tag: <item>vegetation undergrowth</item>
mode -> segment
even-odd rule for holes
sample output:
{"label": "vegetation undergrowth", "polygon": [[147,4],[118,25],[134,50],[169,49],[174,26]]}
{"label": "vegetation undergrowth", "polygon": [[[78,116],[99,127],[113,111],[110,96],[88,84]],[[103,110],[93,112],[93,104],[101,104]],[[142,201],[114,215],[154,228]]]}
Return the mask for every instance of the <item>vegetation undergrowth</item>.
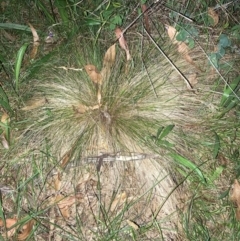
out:
{"label": "vegetation undergrowth", "polygon": [[[240,85],[239,70],[239,20],[236,14],[239,10],[238,1],[163,1],[70,1],[30,1],[22,2],[5,0],[1,4],[2,17],[0,23],[1,36],[0,69],[0,131],[1,137],[0,160],[0,222],[2,239],[37,240],[53,239],[58,240],[222,240],[239,240],[239,199],[238,195],[239,161],[239,89]],[[132,160],[124,164],[120,161],[104,166],[104,159],[121,160],[130,156]],[[170,187],[165,192],[161,189],[167,182]]]}

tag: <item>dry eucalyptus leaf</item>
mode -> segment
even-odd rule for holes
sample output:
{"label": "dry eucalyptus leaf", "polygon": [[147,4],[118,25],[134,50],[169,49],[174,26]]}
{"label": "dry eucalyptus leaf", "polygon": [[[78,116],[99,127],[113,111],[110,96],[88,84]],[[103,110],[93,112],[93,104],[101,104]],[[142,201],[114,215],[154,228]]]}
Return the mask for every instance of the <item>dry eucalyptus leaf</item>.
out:
{"label": "dry eucalyptus leaf", "polygon": [[236,180],[235,178],[234,183],[232,186],[232,192],[231,199],[237,206],[236,212],[236,216],[237,220],[240,220],[240,185],[237,179]]}
{"label": "dry eucalyptus leaf", "polygon": [[107,66],[112,67],[113,63],[114,64],[116,57],[116,44],[113,44],[113,45],[109,47],[105,54],[103,61],[103,66]]}
{"label": "dry eucalyptus leaf", "polygon": [[10,228],[13,226],[17,223],[17,219],[15,218],[8,218],[10,219],[6,219],[4,224],[4,221],[0,219],[0,227],[4,227],[2,226],[6,225],[5,228],[9,229],[6,233],[5,235],[5,233],[1,234],[3,236],[7,238],[11,237],[15,234],[17,227],[16,225],[14,228]]}
{"label": "dry eucalyptus leaf", "polygon": [[102,83],[102,76],[94,65],[88,64],[90,65],[85,65],[84,67],[86,71],[90,78],[94,83],[99,84],[101,85]]}
{"label": "dry eucalyptus leaf", "polygon": [[64,218],[68,219],[70,216],[69,208],[75,203],[76,203],[76,197],[74,196],[65,197],[62,195],[58,195],[56,198],[56,202],[59,208],[61,213]]}
{"label": "dry eucalyptus leaf", "polygon": [[1,136],[1,142],[3,146],[5,149],[9,149],[9,145],[8,141],[7,141],[5,136],[4,135],[3,133]]}
{"label": "dry eucalyptus leaf", "polygon": [[10,120],[10,119],[9,115],[5,112],[4,112],[1,118],[1,122],[4,124],[8,124]]}
{"label": "dry eucalyptus leaf", "polygon": [[116,28],[115,30],[115,34],[119,42],[120,47],[124,50],[125,50],[126,54],[126,57],[127,61],[131,60],[131,56],[129,50],[127,42],[124,37],[121,29],[120,28]]}
{"label": "dry eucalyptus leaf", "polygon": [[215,10],[214,9],[209,7],[208,10],[208,14],[213,20],[213,26],[212,24],[213,27],[217,25],[219,21],[219,17]]}
{"label": "dry eucalyptus leaf", "polygon": [[22,227],[22,232],[18,235],[18,239],[19,241],[23,241],[23,240],[27,239],[32,230],[33,226],[35,223],[35,221],[34,220],[30,220],[29,222]]}
{"label": "dry eucalyptus leaf", "polygon": [[[17,239],[21,241],[26,240],[29,235],[32,229],[35,222],[34,220],[31,220],[24,225],[23,226],[20,234],[18,234],[18,238]],[[16,226],[12,228],[10,228],[16,224],[18,220],[15,218],[10,218],[5,220],[6,224],[6,228],[9,229],[6,234],[7,237],[6,238],[12,237],[15,233],[18,228],[18,226]],[[0,227],[3,226],[4,226],[4,222],[0,219]],[[5,234],[2,234],[2,236],[5,236]]]}
{"label": "dry eucalyptus leaf", "polygon": [[73,110],[78,114],[82,114],[86,112],[88,109],[88,107],[84,105],[80,104],[77,106],[73,106]]}
{"label": "dry eucalyptus leaf", "polygon": [[139,228],[139,226],[134,222],[130,220],[126,220],[129,226],[131,226],[134,230],[138,230]]}
{"label": "dry eucalyptus leaf", "polygon": [[176,40],[176,38],[177,32],[175,28],[169,25],[165,25],[167,30],[167,33],[171,41],[172,40],[174,44],[175,42],[175,44],[179,42]]}
{"label": "dry eucalyptus leaf", "polygon": [[31,30],[33,37],[33,42],[35,43],[39,43],[39,37],[36,30],[35,29],[29,22],[28,24]]}
{"label": "dry eucalyptus leaf", "polygon": [[109,47],[105,54],[103,61],[103,67],[101,71],[102,78],[105,80],[107,80],[109,77],[111,73],[111,69],[114,64],[116,57],[116,44],[113,44],[113,45]]}
{"label": "dry eucalyptus leaf", "polygon": [[178,33],[174,27],[167,25],[166,24],[167,32],[169,37],[173,42],[175,44],[178,46],[178,51],[186,61],[192,65],[198,70],[201,72],[203,71],[195,64],[195,63],[189,54],[190,50],[186,43],[185,43],[181,41],[177,41],[176,38],[177,33]]}
{"label": "dry eucalyptus leaf", "polygon": [[28,24],[31,30],[33,37],[33,47],[30,54],[30,59],[35,59],[36,56],[38,51],[38,47],[40,43],[39,42],[39,37],[36,30],[35,29],[29,22]]}
{"label": "dry eucalyptus leaf", "polygon": [[126,202],[127,198],[127,196],[126,192],[122,192],[121,194],[117,195],[113,202],[112,202],[110,210],[113,211],[117,208],[115,207],[118,207],[122,205],[122,204]]}
{"label": "dry eucalyptus leaf", "polygon": [[[7,134],[6,131],[7,131],[4,127],[4,130],[2,134],[0,136],[1,138],[1,142],[3,146],[5,149],[9,149],[9,144],[7,138],[6,139]],[[1,122],[6,125],[8,125],[10,121],[10,119],[9,115],[5,112],[4,112],[1,118]]]}

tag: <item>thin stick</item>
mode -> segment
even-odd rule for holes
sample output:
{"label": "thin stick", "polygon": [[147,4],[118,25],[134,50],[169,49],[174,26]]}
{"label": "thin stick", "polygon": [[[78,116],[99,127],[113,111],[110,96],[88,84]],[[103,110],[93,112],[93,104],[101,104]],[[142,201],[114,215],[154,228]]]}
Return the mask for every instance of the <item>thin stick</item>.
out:
{"label": "thin stick", "polygon": [[190,82],[189,81],[180,71],[175,65],[168,57],[156,42],[144,27],[144,29],[146,33],[150,39],[156,47],[167,60],[175,70],[176,70],[186,83],[189,88],[192,89],[193,89],[193,88]]}

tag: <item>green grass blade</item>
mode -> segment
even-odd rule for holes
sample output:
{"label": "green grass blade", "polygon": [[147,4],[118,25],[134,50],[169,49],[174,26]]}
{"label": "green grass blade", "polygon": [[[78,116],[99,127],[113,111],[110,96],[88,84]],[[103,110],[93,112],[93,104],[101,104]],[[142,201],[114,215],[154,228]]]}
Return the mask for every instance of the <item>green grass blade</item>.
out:
{"label": "green grass blade", "polygon": [[13,112],[13,111],[9,103],[8,97],[2,87],[0,85],[0,106],[1,106],[7,111],[11,113]]}
{"label": "green grass blade", "polygon": [[8,102],[6,102],[0,99],[0,106],[1,106],[7,111],[11,113],[13,112],[13,111]]}
{"label": "green grass blade", "polygon": [[200,169],[192,162],[189,160],[177,154],[173,153],[171,155],[176,162],[177,163],[185,167],[190,169],[190,170],[195,172],[203,183],[206,183],[205,177],[204,176]]}
{"label": "green grass blade", "polygon": [[228,106],[229,102],[231,102],[232,98],[236,97],[234,96],[236,95],[232,95],[234,91],[237,91],[237,89],[240,83],[240,76],[237,77],[237,78],[233,80],[230,84],[225,86],[223,93],[223,95],[220,102],[220,106],[224,107]]}
{"label": "green grass blade", "polygon": [[5,92],[1,86],[0,87],[0,98],[1,98],[6,102],[8,102],[8,98]]}
{"label": "green grass blade", "polygon": [[55,3],[58,9],[59,13],[61,17],[61,19],[64,25],[68,26],[69,19],[68,18],[67,5],[68,5],[66,0],[59,0],[55,1]]}
{"label": "green grass blade", "polygon": [[161,140],[165,137],[171,132],[175,125],[169,125],[167,126],[163,129],[159,135],[158,140]]}
{"label": "green grass blade", "polygon": [[45,7],[44,3],[42,3],[42,2],[38,0],[39,1],[36,1],[37,6],[38,4],[39,9],[43,11],[45,15],[51,23],[55,23],[54,17],[52,17],[52,16],[48,9]]}
{"label": "green grass blade", "polygon": [[51,59],[56,53],[57,52],[53,51],[48,54],[47,54],[41,58],[36,60],[32,63],[31,62],[31,66],[29,66],[29,75],[27,77],[29,78],[25,78],[24,81],[26,82],[33,78],[35,75],[36,74],[41,72],[43,67],[49,62],[51,61]]}
{"label": "green grass blade", "polygon": [[11,23],[0,23],[0,28],[5,29],[15,30],[19,30],[24,31],[31,32],[31,30],[27,25],[23,25]]}
{"label": "green grass blade", "polygon": [[217,133],[215,133],[215,140],[213,152],[213,158],[216,158],[219,152],[220,148],[220,141],[219,137]]}
{"label": "green grass blade", "polygon": [[20,71],[22,63],[23,57],[29,44],[27,43],[25,43],[20,49],[17,54],[17,56],[15,66],[15,89],[17,93],[19,89],[19,79]]}

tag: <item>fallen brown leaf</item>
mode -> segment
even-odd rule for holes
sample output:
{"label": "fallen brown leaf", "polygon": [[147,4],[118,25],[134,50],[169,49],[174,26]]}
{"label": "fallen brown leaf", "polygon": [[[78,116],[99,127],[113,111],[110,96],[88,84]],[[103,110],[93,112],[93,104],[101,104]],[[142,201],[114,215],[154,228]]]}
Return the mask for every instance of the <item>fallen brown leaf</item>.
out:
{"label": "fallen brown leaf", "polygon": [[25,224],[22,228],[22,232],[18,235],[18,239],[19,241],[23,241],[23,240],[27,239],[27,238],[31,232],[34,224],[35,224],[35,221],[34,220],[30,220],[29,222]]}
{"label": "fallen brown leaf", "polygon": [[3,227],[5,224],[5,228],[9,229],[6,233],[5,235],[4,233],[1,235],[7,238],[11,237],[15,234],[17,227],[18,226],[16,226],[12,228],[12,226],[13,226],[17,223],[17,219],[15,218],[8,218],[10,219],[6,219],[4,224],[4,221],[0,219],[0,227]]}
{"label": "fallen brown leaf", "polygon": [[[8,134],[7,133],[8,130],[7,129],[8,127],[4,128],[3,127],[3,131],[1,135],[0,134],[1,140],[1,142],[3,146],[5,149],[9,149],[9,143],[7,139]],[[5,112],[3,112],[3,114],[1,118],[1,122],[5,125],[8,126],[10,121],[10,119],[9,115]]]}
{"label": "fallen brown leaf", "polygon": [[88,64],[90,65],[85,65],[84,67],[86,71],[90,78],[94,83],[99,84],[101,85],[102,83],[102,76],[94,65]]}
{"label": "fallen brown leaf", "polygon": [[35,29],[29,22],[28,24],[31,30],[33,37],[33,47],[30,54],[30,59],[32,59],[30,60],[35,59],[36,56],[38,51],[38,47],[40,43],[39,41],[39,37],[36,30]]}
{"label": "fallen brown leaf", "polygon": [[73,106],[73,110],[76,112],[74,113],[81,114],[85,113],[88,109],[88,107],[84,105],[80,104],[77,106]]}
{"label": "fallen brown leaf", "polygon": [[1,122],[5,124],[8,124],[10,120],[10,119],[9,115],[5,112],[4,112],[1,118]]}
{"label": "fallen brown leaf", "polygon": [[208,16],[210,16],[213,20],[213,26],[212,24],[213,27],[217,25],[219,21],[219,17],[215,10],[214,9],[209,7],[208,10]]}
{"label": "fallen brown leaf", "polygon": [[5,149],[9,149],[9,144],[4,134],[3,133],[0,135],[1,139],[1,142],[2,144]]}
{"label": "fallen brown leaf", "polygon": [[70,216],[69,208],[75,203],[76,203],[76,197],[74,196],[65,197],[62,195],[58,195],[56,198],[56,202],[61,213],[64,218],[68,219]]}
{"label": "fallen brown leaf", "polygon": [[35,29],[32,25],[33,24],[28,23],[29,26],[31,30],[33,37],[33,42],[35,43],[39,42],[39,37],[36,30]]}
{"label": "fallen brown leaf", "polygon": [[115,30],[115,34],[119,42],[120,47],[124,50],[125,50],[126,54],[126,57],[127,61],[131,60],[131,56],[129,50],[127,42],[124,37],[121,29],[120,28],[116,28]]}
{"label": "fallen brown leaf", "polygon": [[109,47],[105,54],[103,61],[103,67],[101,71],[101,75],[102,75],[104,81],[108,79],[111,73],[111,69],[114,64],[116,57],[116,44],[113,44],[113,45]]}
{"label": "fallen brown leaf", "polygon": [[113,63],[114,64],[116,57],[116,44],[113,44],[113,45],[109,47],[105,54],[103,61],[103,66],[107,66],[112,67]]}
{"label": "fallen brown leaf", "polygon": [[237,206],[236,211],[236,219],[239,220],[240,220],[240,185],[237,179],[235,179],[233,184],[232,186],[232,190],[231,199],[236,205]]}
{"label": "fallen brown leaf", "polygon": [[[18,221],[17,218],[10,218],[5,220],[6,226],[7,229],[11,229],[7,231],[6,235],[4,234],[1,235],[4,236],[8,236],[5,238],[9,238],[13,236],[16,232],[19,226],[17,225],[14,227],[13,227],[17,222]],[[18,234],[18,240],[22,241],[26,239],[28,239],[27,238],[32,230],[33,226],[35,222],[34,220],[31,220],[24,225],[23,226],[20,234]],[[0,227],[4,226],[4,222],[0,219]]]}
{"label": "fallen brown leaf", "polygon": [[173,43],[177,45],[178,52],[179,52],[186,61],[192,65],[198,70],[201,72],[203,71],[198,67],[189,54],[190,50],[186,43],[182,42],[183,41],[178,41],[176,38],[177,33],[178,33],[174,27],[167,25],[166,24],[167,32],[169,37],[173,42]]}
{"label": "fallen brown leaf", "polygon": [[176,39],[177,32],[175,28],[169,25],[166,25],[167,33],[170,39],[171,40],[172,40],[174,44],[178,44],[178,41]]}
{"label": "fallen brown leaf", "polygon": [[134,222],[130,220],[126,220],[129,226],[131,226],[134,230],[138,230],[139,228],[139,226]]}

